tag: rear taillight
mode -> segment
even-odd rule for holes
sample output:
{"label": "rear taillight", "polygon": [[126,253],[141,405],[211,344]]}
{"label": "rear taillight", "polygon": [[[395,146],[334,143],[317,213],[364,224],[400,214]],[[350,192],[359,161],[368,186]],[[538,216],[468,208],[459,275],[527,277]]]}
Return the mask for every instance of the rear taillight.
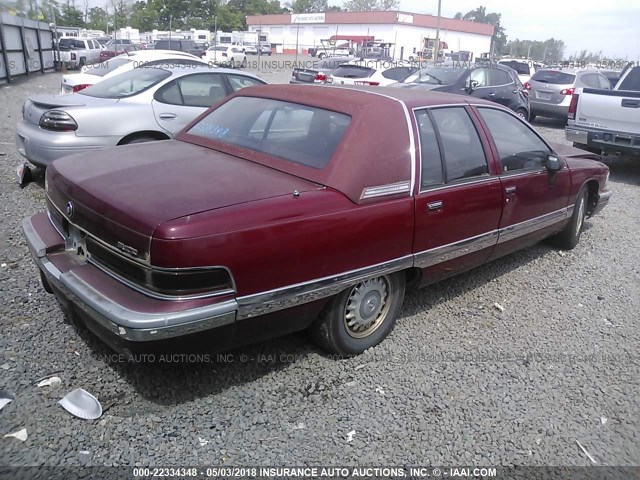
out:
{"label": "rear taillight", "polygon": [[75,53],[71,53],[71,60],[75,60],[74,61],[76,60],[76,55]]}
{"label": "rear taillight", "polygon": [[314,81],[320,81],[324,82],[327,80],[327,76],[325,73],[321,72],[317,73],[314,79]]}
{"label": "rear taillight", "polygon": [[91,86],[91,84],[81,84],[73,86],[73,93],[75,93],[84,89]]}
{"label": "rear taillight", "polygon": [[57,110],[49,110],[42,115],[39,122],[39,126],[44,129],[58,131],[73,131],[77,130],[78,126],[74,119],[66,112]]}
{"label": "rear taillight", "polygon": [[576,120],[575,119],[576,112],[577,110],[577,106],[579,98],[579,94],[573,94],[571,100],[568,111],[568,119]]}
{"label": "rear taillight", "polygon": [[531,84],[529,82],[525,82],[523,85],[523,87],[527,90],[531,90]]}
{"label": "rear taillight", "polygon": [[574,86],[570,88],[561,90],[560,93],[562,95],[567,95],[565,96],[573,95],[575,90]]}

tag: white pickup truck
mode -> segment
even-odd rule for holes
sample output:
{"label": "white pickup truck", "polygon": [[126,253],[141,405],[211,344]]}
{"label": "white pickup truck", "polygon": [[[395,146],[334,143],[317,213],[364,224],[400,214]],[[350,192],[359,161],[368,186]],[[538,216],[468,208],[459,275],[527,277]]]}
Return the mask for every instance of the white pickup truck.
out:
{"label": "white pickup truck", "polygon": [[58,59],[58,54],[57,49],[54,49],[54,56],[57,61],[64,63],[67,68],[72,69],[76,68],[80,70],[83,66],[98,62],[100,61],[100,54],[102,47],[97,41],[88,38],[72,37],[64,37],[59,40],[58,46],[60,53],[60,59]]}
{"label": "white pickup truck", "polygon": [[627,155],[640,155],[640,66],[625,69],[613,90],[603,90],[591,88],[580,88],[575,90],[571,102],[568,113],[568,123],[565,129],[566,139],[573,142],[575,146],[598,154]]}

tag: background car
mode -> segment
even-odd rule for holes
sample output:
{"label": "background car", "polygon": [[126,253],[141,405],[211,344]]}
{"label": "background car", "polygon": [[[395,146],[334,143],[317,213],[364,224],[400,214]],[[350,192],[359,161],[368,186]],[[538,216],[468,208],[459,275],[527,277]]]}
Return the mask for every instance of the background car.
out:
{"label": "background car", "polygon": [[[54,52],[54,57],[65,64],[67,68],[81,68],[86,65],[92,64],[100,61],[100,56],[102,51],[102,47],[97,41],[88,38],[72,37],[63,37],[58,41],[57,48]],[[57,49],[59,49],[60,58],[58,58],[58,53]]]}
{"label": "background car", "polygon": [[397,61],[391,61],[369,60],[362,59],[360,60],[352,60],[337,67],[333,73],[328,78],[326,82],[334,84],[383,86],[392,84],[402,80],[418,69],[409,62]]}
{"label": "background car", "polygon": [[532,61],[520,59],[505,58],[498,60],[498,64],[507,66],[513,69],[518,73],[518,77],[523,84],[529,81],[531,77],[537,70],[536,64]]}
{"label": "background car", "polygon": [[177,63],[182,60],[181,64],[205,64],[207,62],[198,57],[187,53],[180,52],[153,50],[151,51],[142,50],[131,52],[126,55],[119,55],[100,63],[82,68],[82,72],[75,74],[66,74],[61,77],[61,94],[66,94],[75,93],[94,84],[98,83],[103,80],[150,62],[150,64],[173,63]]}
{"label": "background car", "polygon": [[239,45],[244,52],[245,53],[249,55],[257,55],[258,53],[258,47],[256,44],[243,42]]}
{"label": "background car", "polygon": [[231,67],[231,68],[246,67],[247,63],[247,58],[241,47],[236,45],[228,46],[222,46],[212,46],[207,49],[202,58],[208,62],[211,62],[212,64]]}
{"label": "background car", "polygon": [[271,56],[272,54],[272,48],[270,44],[266,43],[260,43],[259,50],[260,48],[260,54],[263,55]]}
{"label": "background car", "polygon": [[157,41],[153,49],[160,50],[166,50],[179,51],[189,53],[201,57],[205,50],[197,45],[193,40],[177,39],[162,39]]}
{"label": "background car", "polygon": [[354,59],[351,55],[348,57],[330,57],[314,61],[312,69],[304,67],[300,68],[294,68],[291,79],[289,83],[293,84],[298,83],[325,83],[329,77],[339,66]]}
{"label": "background car", "polygon": [[444,63],[423,68],[410,75],[401,82],[390,86],[397,88],[413,88],[469,95],[498,103],[508,107],[526,121],[529,117],[530,111],[528,93],[519,79],[515,70],[506,66],[480,62],[469,68],[462,67],[457,63]]}
{"label": "background car", "polygon": [[609,80],[611,87],[612,90],[616,85],[621,76],[622,72],[619,70],[612,70],[600,69],[599,72],[603,75]]}
{"label": "background car", "polygon": [[74,94],[61,96],[49,95],[39,95],[28,97],[24,106],[23,120],[18,123],[16,137],[19,152],[35,165],[45,167],[58,158],[74,153],[112,146],[171,138],[199,114],[226,96],[247,86],[267,83],[252,74],[225,69],[212,69],[205,66],[192,68],[151,66],[146,65],[117,75]]}
{"label": "background car", "polygon": [[[119,55],[125,53],[141,50],[138,46],[134,45],[130,40],[118,40],[109,42],[105,46],[105,48],[100,51],[99,56],[101,62],[109,59]],[[130,42],[128,43],[121,43],[123,42]]]}
{"label": "background car", "polygon": [[525,85],[530,92],[530,106],[531,110],[530,121],[539,116],[561,119],[566,122],[572,96],[576,88],[586,87],[611,90],[611,82],[601,73],[595,69],[559,69],[547,68],[537,71]]}

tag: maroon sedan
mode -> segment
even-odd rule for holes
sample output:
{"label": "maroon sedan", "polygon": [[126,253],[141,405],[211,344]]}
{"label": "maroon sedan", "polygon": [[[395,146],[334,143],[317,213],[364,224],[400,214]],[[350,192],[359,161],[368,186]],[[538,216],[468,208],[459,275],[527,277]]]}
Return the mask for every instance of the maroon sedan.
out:
{"label": "maroon sedan", "polygon": [[200,338],[204,331],[224,348],[310,327],[322,347],[350,356],[377,344],[390,332],[401,309],[406,286],[424,286],[549,238],[565,250],[577,246],[585,217],[597,213],[609,201],[608,168],[593,155],[570,147],[553,147],[511,111],[493,103],[458,95],[398,89],[274,85],[245,88],[201,115],[172,140],[120,147],[58,159],[46,172],[47,211],[24,220],[23,229],[47,291],[55,293],[68,314],[79,319],[116,349],[173,343],[175,337]]}

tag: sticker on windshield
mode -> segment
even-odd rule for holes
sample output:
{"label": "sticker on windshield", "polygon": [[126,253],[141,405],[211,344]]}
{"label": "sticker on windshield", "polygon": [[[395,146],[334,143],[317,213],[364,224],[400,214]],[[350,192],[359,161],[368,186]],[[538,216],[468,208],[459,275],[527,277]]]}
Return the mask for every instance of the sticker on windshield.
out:
{"label": "sticker on windshield", "polygon": [[229,128],[226,128],[216,124],[210,124],[205,122],[201,122],[194,126],[193,130],[197,132],[205,135],[209,137],[222,138],[229,132]]}

